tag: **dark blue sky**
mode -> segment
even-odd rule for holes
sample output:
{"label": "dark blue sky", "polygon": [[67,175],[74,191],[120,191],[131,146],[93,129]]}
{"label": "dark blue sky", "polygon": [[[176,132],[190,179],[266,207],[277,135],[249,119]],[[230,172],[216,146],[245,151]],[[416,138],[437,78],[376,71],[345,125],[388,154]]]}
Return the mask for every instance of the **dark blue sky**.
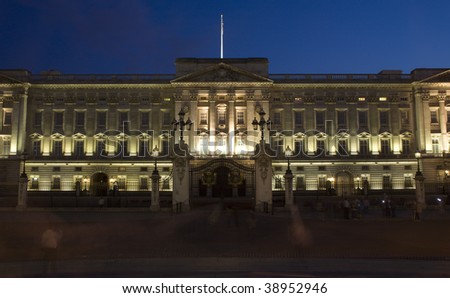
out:
{"label": "dark blue sky", "polygon": [[225,58],[248,57],[269,57],[271,73],[375,73],[382,69],[400,69],[406,72],[422,67],[450,67],[450,1],[442,0],[235,0],[72,0],[3,0],[0,6],[0,68],[26,68],[37,74],[42,70],[57,69],[65,73],[174,73],[174,60],[178,57],[195,57],[218,58],[220,54],[220,14],[224,14],[225,24]]}

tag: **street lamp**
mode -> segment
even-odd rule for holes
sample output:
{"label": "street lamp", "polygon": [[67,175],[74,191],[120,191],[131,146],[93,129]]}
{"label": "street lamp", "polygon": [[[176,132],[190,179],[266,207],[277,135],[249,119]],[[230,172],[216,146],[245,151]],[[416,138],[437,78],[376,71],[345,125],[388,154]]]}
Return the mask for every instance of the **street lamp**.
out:
{"label": "street lamp", "polygon": [[191,127],[193,123],[188,116],[187,121],[184,121],[184,117],[186,113],[185,113],[182,108],[178,114],[179,118],[178,122],[175,118],[172,122],[172,124],[175,132],[178,128],[179,125],[180,137],[180,142],[183,142],[183,132],[185,128],[189,131],[191,130]]}
{"label": "street lamp", "polygon": [[157,159],[159,155],[159,150],[156,144],[154,148],[152,151],[152,157],[154,157],[154,169],[153,173],[154,175],[158,175],[159,174],[157,168]]}
{"label": "street lamp", "polygon": [[266,114],[262,108],[261,108],[259,112],[258,113],[260,117],[260,118],[259,122],[255,117],[253,121],[252,122],[253,128],[255,131],[258,130],[258,126],[260,128],[261,132],[261,142],[265,141],[264,140],[264,131],[267,126],[267,130],[270,130],[272,122],[269,117],[267,121],[263,118]]}
{"label": "street lamp", "polygon": [[357,189],[359,192],[360,188],[360,177],[359,176],[356,178],[357,182]]}
{"label": "street lamp", "polygon": [[418,151],[415,153],[415,157],[417,161],[417,170],[416,175],[422,175],[420,168],[420,161],[421,155],[420,151]]}
{"label": "street lamp", "polygon": [[286,173],[292,173],[291,169],[290,168],[290,157],[294,156],[293,155],[293,151],[290,149],[289,145],[288,145],[285,150],[285,156],[287,159],[288,163],[288,167]]}
{"label": "street lamp", "polygon": [[26,152],[24,151],[21,156],[23,165],[22,172],[20,176],[20,178],[28,178],[27,176],[25,166],[26,168],[26,161],[28,156]]}

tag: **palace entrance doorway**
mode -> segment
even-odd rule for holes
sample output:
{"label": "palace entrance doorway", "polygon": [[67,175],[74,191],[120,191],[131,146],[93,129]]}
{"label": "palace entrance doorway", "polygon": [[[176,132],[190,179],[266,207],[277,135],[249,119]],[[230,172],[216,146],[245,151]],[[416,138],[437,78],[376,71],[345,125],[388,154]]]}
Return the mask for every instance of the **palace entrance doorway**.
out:
{"label": "palace entrance doorway", "polygon": [[108,177],[105,173],[99,172],[94,174],[93,174],[91,178],[91,192],[93,196],[106,196],[108,193]]}
{"label": "palace entrance doorway", "polygon": [[353,177],[351,173],[344,171],[343,171],[336,174],[336,187],[337,195],[341,197],[347,197],[353,195],[354,189]]}

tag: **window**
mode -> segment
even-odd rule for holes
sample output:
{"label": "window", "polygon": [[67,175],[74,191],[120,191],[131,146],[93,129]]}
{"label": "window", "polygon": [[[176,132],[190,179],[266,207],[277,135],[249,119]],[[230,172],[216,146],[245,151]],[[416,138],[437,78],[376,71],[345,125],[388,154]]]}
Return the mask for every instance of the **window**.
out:
{"label": "window", "polygon": [[341,156],[349,156],[348,151],[348,145],[347,147],[348,141],[345,139],[340,139],[342,140],[338,140],[338,154]]}
{"label": "window", "polygon": [[119,130],[123,130],[122,129],[125,131],[129,129],[129,123],[128,116],[128,112],[119,112]]}
{"label": "window", "polygon": [[149,152],[149,143],[148,139],[140,139],[139,142],[139,146],[138,155],[139,157],[143,157],[148,156]]}
{"label": "window", "polygon": [[387,97],[379,97],[379,101],[387,101]]}
{"label": "window", "polygon": [[207,155],[208,153],[208,136],[200,136],[200,140],[199,149],[201,155]]}
{"label": "window", "polygon": [[383,189],[391,189],[392,185],[391,187],[391,179],[390,175],[383,175],[382,185]]}
{"label": "window", "polygon": [[226,123],[226,119],[225,110],[219,110],[218,113],[218,124],[221,125],[225,125]]}
{"label": "window", "polygon": [[282,183],[282,178],[280,176],[276,176],[275,179],[274,188],[278,190],[283,188]]}
{"label": "window", "polygon": [[32,176],[31,179],[31,189],[35,190],[39,189],[39,177],[37,176]]}
{"label": "window", "polygon": [[75,122],[76,128],[84,128],[85,124],[85,112],[81,112],[77,111],[75,114]]}
{"label": "window", "polygon": [[410,124],[409,117],[409,112],[407,111],[401,111],[401,125],[404,126],[408,126]]}
{"label": "window", "polygon": [[41,127],[42,123],[42,112],[40,111],[36,112],[35,111],[34,118],[34,127]]}
{"label": "window", "polygon": [[119,190],[125,190],[126,188],[126,176],[118,176],[118,177],[117,181]]}
{"label": "window", "polygon": [[359,142],[359,151],[360,155],[365,156],[369,155],[369,143],[368,139],[360,139]]}
{"label": "window", "polygon": [[116,152],[116,155],[125,156],[129,156],[128,140],[122,138],[122,139],[119,140]]}
{"label": "window", "polygon": [[61,187],[60,182],[61,179],[60,176],[53,176],[52,179],[52,187],[51,185],[52,190],[60,190]]}
{"label": "window", "polygon": [[149,120],[150,120],[149,116],[149,112],[141,112],[140,115],[141,123],[141,127],[147,128],[149,125]]}
{"label": "window", "polygon": [[225,136],[218,136],[217,139],[217,148],[216,152],[219,154],[226,154],[227,152],[227,137]]}
{"label": "window", "polygon": [[304,118],[303,111],[295,111],[294,114],[294,118],[295,126],[300,128],[304,126]]}
{"label": "window", "polygon": [[325,141],[323,140],[316,140],[316,153],[317,155],[321,155],[325,153]]}
{"label": "window", "polygon": [[162,121],[163,123],[161,124],[165,125],[169,125],[171,124],[171,120],[170,113],[168,112],[163,112],[163,121]]}
{"label": "window", "polygon": [[160,155],[163,156],[168,156],[169,152],[169,140],[167,139],[163,139],[161,142],[161,150]]}
{"label": "window", "polygon": [[389,155],[391,153],[390,146],[390,140],[388,139],[382,139],[381,142],[381,155]]}
{"label": "window", "polygon": [[326,186],[327,178],[326,176],[319,176],[318,179],[318,190],[326,190]]}
{"label": "window", "polygon": [[207,125],[208,123],[208,112],[205,110],[201,110],[200,113],[200,122],[199,120],[200,125]]}
{"label": "window", "polygon": [[315,117],[316,129],[323,129],[325,126],[325,112],[323,111],[315,111]]}
{"label": "window", "polygon": [[412,176],[408,175],[404,177],[404,187],[407,188],[412,188],[413,186]]}
{"label": "window", "polygon": [[144,176],[141,176],[140,179],[140,190],[148,190],[148,177]]}
{"label": "window", "polygon": [[8,109],[4,109],[3,112],[3,124],[4,126],[8,126],[12,125],[12,110]]}
{"label": "window", "polygon": [[348,128],[347,125],[347,111],[337,111],[337,119],[338,129],[344,129]]}
{"label": "window", "polygon": [[305,190],[306,188],[305,177],[303,176],[297,176],[296,179],[296,189],[299,190]]}
{"label": "window", "polygon": [[64,116],[63,112],[54,112],[54,127],[55,129],[64,127],[63,126]]}
{"label": "window", "polygon": [[74,149],[74,156],[78,158],[83,156],[84,154],[84,140],[75,140]]}
{"label": "window", "polygon": [[2,155],[9,155],[10,153],[11,141],[8,139],[4,139],[3,142],[3,150]]}
{"label": "window", "polygon": [[433,138],[432,141],[432,152],[436,154],[440,152],[439,147],[439,139],[435,138]]}
{"label": "window", "polygon": [[244,111],[237,111],[237,124],[239,125],[243,125],[245,124],[244,117]]}
{"label": "window", "polygon": [[170,182],[169,178],[166,178],[162,180],[162,189],[165,190],[169,190],[170,188]]}
{"label": "window", "polygon": [[281,112],[274,112],[273,117],[273,122],[271,122],[275,125],[280,125],[281,123]]}
{"label": "window", "polygon": [[438,118],[438,116],[437,111],[430,111],[431,120],[431,124],[437,124],[439,123]]}
{"label": "window", "polygon": [[359,127],[362,128],[367,128],[368,124],[368,114],[367,110],[359,110],[358,113],[358,119]]}
{"label": "window", "polygon": [[105,157],[107,156],[106,147],[106,140],[104,139],[97,139],[96,144],[96,155],[100,157],[100,156]]}
{"label": "window", "polygon": [[53,140],[53,150],[52,152],[54,157],[62,157],[63,153],[62,146],[62,140]]}
{"label": "window", "polygon": [[35,157],[39,157],[41,153],[41,141],[39,140],[34,140],[32,143],[32,156]]}
{"label": "window", "polygon": [[274,137],[273,139],[272,137],[273,144],[272,149],[276,152],[277,156],[283,156],[284,141],[283,138],[279,137]]}
{"label": "window", "polygon": [[106,111],[97,111],[97,129],[106,129],[106,118],[107,116]]}
{"label": "window", "polygon": [[410,155],[411,153],[410,144],[410,140],[408,139],[402,139],[402,154],[405,155]]}
{"label": "window", "polygon": [[380,120],[380,126],[383,127],[388,127],[389,125],[389,112],[387,111],[381,111],[379,112]]}
{"label": "window", "polygon": [[294,156],[304,155],[304,143],[303,139],[296,139],[294,143]]}

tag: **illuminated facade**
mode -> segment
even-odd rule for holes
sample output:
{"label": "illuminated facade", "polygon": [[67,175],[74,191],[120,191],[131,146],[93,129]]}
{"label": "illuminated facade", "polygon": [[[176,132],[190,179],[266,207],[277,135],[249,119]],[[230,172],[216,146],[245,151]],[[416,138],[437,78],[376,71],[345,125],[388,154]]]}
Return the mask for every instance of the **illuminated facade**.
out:
{"label": "illuminated facade", "polygon": [[[235,189],[239,196],[254,197],[254,149],[261,139],[261,129],[255,130],[251,122],[260,120],[262,110],[266,113],[265,120],[271,119],[271,130],[264,130],[264,141],[271,146],[272,173],[272,190],[284,189],[283,177],[288,163],[284,152],[288,146],[294,152],[289,162],[294,176],[292,187],[300,193],[332,188],[336,195],[353,195],[357,189],[369,188],[373,190],[413,189],[417,163],[413,152],[422,151],[423,172],[428,182],[445,183],[450,169],[445,152],[449,152],[450,98],[450,69],[417,69],[406,75],[398,71],[382,71],[377,74],[269,74],[267,58],[233,59],[204,59],[182,58],[176,60],[176,73],[172,75],[66,75],[51,71],[36,75],[24,70],[0,70],[0,154],[4,161],[17,159],[25,150],[28,154],[26,169],[30,179],[29,191],[73,191],[77,182],[93,195],[103,194],[117,184],[120,191],[149,191],[154,160],[151,153],[155,146],[159,149],[158,168],[162,177],[160,189],[171,190],[175,182],[172,178],[173,145],[180,142],[181,132],[173,130],[172,122],[182,110],[186,121],[192,121],[192,129],[182,132],[190,154],[190,196],[231,196]],[[232,176],[240,178],[233,183]]]}

